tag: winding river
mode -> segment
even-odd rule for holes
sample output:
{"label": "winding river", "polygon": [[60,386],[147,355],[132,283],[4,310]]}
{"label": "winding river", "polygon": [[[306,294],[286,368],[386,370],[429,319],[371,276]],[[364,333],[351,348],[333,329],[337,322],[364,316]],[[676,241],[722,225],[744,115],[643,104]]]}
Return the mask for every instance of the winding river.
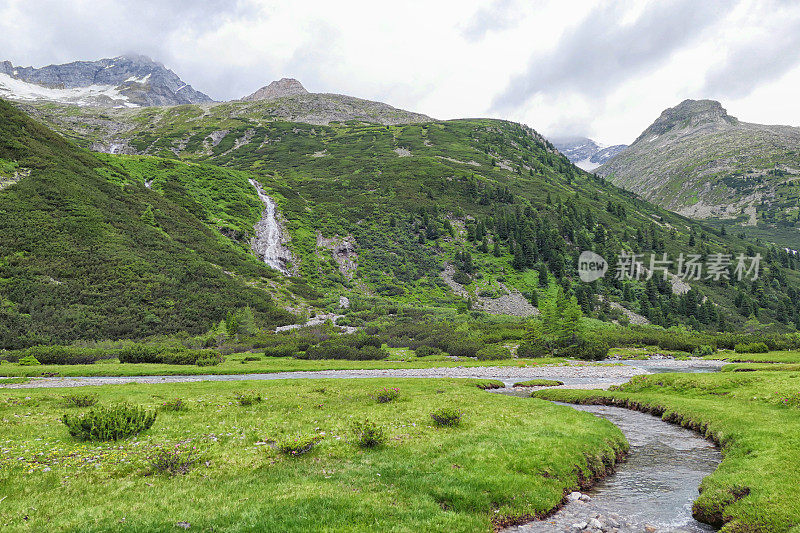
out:
{"label": "winding river", "polygon": [[[609,420],[621,429],[631,445],[628,459],[619,465],[616,473],[598,484],[587,494],[574,493],[572,500],[549,518],[508,529],[519,533],[572,531],[671,532],[699,533],[714,530],[692,519],[691,506],[698,493],[697,488],[703,478],[713,472],[721,460],[721,454],[717,448],[693,432],[670,424],[650,415],[615,407],[569,405],[575,409],[586,411]],[[634,375],[667,372],[717,372],[724,363],[716,361],[690,360],[655,360],[640,361],[607,361],[605,365],[571,365],[544,367],[456,367],[450,368],[361,370],[222,375],[47,378],[33,378],[30,383],[4,386],[9,388],[58,387],[128,383],[167,383],[201,381],[220,381],[327,378],[412,377],[423,378],[450,377],[476,377],[501,379],[508,387],[517,381],[541,377],[562,380],[568,388],[596,388],[625,383]],[[492,392],[529,396],[530,389],[506,388]]]}

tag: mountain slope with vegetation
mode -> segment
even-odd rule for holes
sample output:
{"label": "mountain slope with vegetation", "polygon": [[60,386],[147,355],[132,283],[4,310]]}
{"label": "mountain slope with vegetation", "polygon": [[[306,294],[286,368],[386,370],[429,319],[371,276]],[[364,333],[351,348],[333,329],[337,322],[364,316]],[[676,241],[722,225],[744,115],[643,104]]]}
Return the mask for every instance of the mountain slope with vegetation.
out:
{"label": "mountain slope with vegetation", "polygon": [[[390,124],[354,120],[326,124],[282,121],[285,111],[264,115],[264,105],[280,110],[294,105],[289,97],[268,102],[153,108],[114,114],[115,127],[103,126],[93,133],[67,127],[79,123],[90,124],[98,115],[92,110],[51,105],[38,107],[35,113],[46,119],[59,118],[55,126],[86,146],[96,145],[99,137],[148,157],[107,155],[104,160],[129,175],[154,175],[161,165],[208,164],[238,171],[242,201],[257,213],[256,191],[242,186],[249,173],[278,204],[299,276],[312,307],[334,311],[340,295],[351,298],[350,322],[407,306],[472,309],[511,314],[528,314],[559,285],[576,298],[586,315],[626,322],[637,313],[655,325],[685,324],[702,329],[769,326],[780,329],[800,323],[796,300],[798,258],[774,247],[756,246],[741,235],[716,230],[651,205],[574,166],[538,133],[524,126],[497,120],[479,119]],[[701,279],[687,284],[656,276],[649,280],[627,281],[612,279],[621,249],[641,253],[669,254],[675,260],[679,254],[762,254],[761,277],[755,281]],[[577,280],[577,255],[588,248],[604,256],[611,266],[607,278],[588,284]],[[217,233],[236,238],[223,222],[209,222]],[[198,193],[210,183],[183,187]],[[241,218],[232,227],[245,232]],[[202,203],[220,207],[206,195]]]}
{"label": "mountain slope with vegetation", "polygon": [[63,342],[79,339],[141,337],[158,333],[203,332],[233,309],[249,306],[264,324],[292,323],[294,317],[277,307],[266,291],[250,286],[276,279],[276,273],[217,233],[199,218],[202,208],[181,192],[178,180],[165,181],[164,188],[174,190],[173,195],[150,192],[141,181],[103,163],[92,154],[77,147],[0,100],[0,160],[25,172],[25,177],[0,192],[0,345],[9,348],[40,343]]}
{"label": "mountain slope with vegetation", "polygon": [[796,249],[800,246],[800,128],[745,123],[727,114],[719,102],[708,100],[687,100],[667,110],[626,149],[596,170],[599,175],[659,205],[693,218],[711,219],[718,224],[741,225],[747,233]]}

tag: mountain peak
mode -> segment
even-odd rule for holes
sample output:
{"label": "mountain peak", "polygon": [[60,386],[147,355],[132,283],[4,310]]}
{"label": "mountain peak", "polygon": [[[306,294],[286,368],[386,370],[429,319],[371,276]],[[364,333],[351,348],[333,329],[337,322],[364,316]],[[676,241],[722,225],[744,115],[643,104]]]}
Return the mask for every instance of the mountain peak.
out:
{"label": "mountain peak", "polygon": [[71,104],[108,107],[132,107],[162,105],[173,105],[212,102],[211,98],[182,81],[172,70],[144,55],[129,54],[121,56],[93,61],[76,61],[71,63],[45,66],[41,68],[25,67],[16,67],[9,61],[0,62],[0,97],[22,101],[52,101]]}
{"label": "mountain peak", "polygon": [[673,130],[698,129],[719,129],[738,124],[738,119],[729,115],[720,102],[713,100],[698,100],[686,99],[676,106],[664,110],[657,120],[651,124],[636,141],[644,140],[651,140],[656,137]]}
{"label": "mountain peak", "polygon": [[271,82],[270,84],[259,89],[250,95],[243,98],[242,100],[247,101],[270,100],[293,95],[308,94],[308,92],[298,80],[291,78],[284,78]]}

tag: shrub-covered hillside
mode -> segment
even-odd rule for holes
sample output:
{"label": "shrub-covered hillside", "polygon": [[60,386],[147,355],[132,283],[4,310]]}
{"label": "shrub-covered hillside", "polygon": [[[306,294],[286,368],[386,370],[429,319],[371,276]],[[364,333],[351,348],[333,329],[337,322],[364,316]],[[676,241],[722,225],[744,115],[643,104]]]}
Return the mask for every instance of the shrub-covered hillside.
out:
{"label": "shrub-covered hillside", "polygon": [[206,331],[212,323],[221,320],[229,310],[249,306],[264,324],[290,323],[294,317],[277,307],[267,293],[249,285],[275,278],[276,273],[208,227],[196,215],[197,209],[187,196],[180,204],[147,189],[142,183],[119,172],[31,119],[5,102],[0,101],[0,159],[24,171],[22,180],[0,190],[0,347],[11,348],[27,345],[85,339],[141,337],[157,333]]}
{"label": "shrub-covered hillside", "polygon": [[[200,161],[254,173],[276,198],[292,234],[294,250],[304,279],[318,287],[413,304],[467,307],[518,290],[534,304],[558,282],[578,297],[585,313],[626,320],[622,313],[606,302],[614,301],[660,325],[686,323],[707,330],[763,322],[779,327],[800,322],[797,304],[797,259],[776,247],[762,246],[657,208],[573,166],[534,130],[518,124],[494,120],[461,120],[390,126],[356,122],[315,125],[277,121],[261,116],[237,116],[224,120],[211,114],[207,119],[186,120],[187,108],[161,111],[155,123],[142,119],[125,136],[124,142],[149,153],[181,160]],[[761,277],[758,281],[699,280],[687,294],[657,276],[650,281],[622,282],[612,279],[618,254],[623,248],[638,253],[668,254],[675,260],[679,254],[763,254]],[[351,238],[358,256],[358,268],[353,279],[339,272],[327,251],[317,247],[318,237]],[[612,266],[606,279],[585,285],[576,279],[577,253],[588,248],[602,254]],[[441,274],[446,265],[457,290],[456,295]]]}
{"label": "shrub-covered hillside", "polygon": [[[113,122],[120,133],[113,140],[143,155],[97,155],[110,169],[103,174],[116,185],[132,180],[126,188],[149,181],[153,192],[191,212],[220,241],[246,256],[249,226],[259,215],[258,197],[247,181],[255,178],[275,200],[290,236],[296,276],[288,288],[315,307],[333,309],[340,295],[348,296],[359,310],[393,309],[400,305],[508,312],[505,297],[528,312],[559,285],[576,297],[585,314],[603,319],[629,320],[620,305],[659,325],[685,324],[708,330],[736,327],[790,329],[800,323],[798,259],[776,247],[745,240],[742,235],[717,230],[656,207],[572,165],[543,138],[526,126],[498,120],[474,119],[386,126],[355,121],[323,125],[281,121],[257,107],[229,103],[207,109],[194,106],[115,112],[97,118],[95,109],[47,107],[45,117],[68,113],[73,119],[59,124],[60,130],[88,146],[97,139],[83,130],[67,130],[78,115],[101,130]],[[762,254],[760,278],[754,281],[700,279],[687,286],[654,276],[652,280],[622,281],[614,279],[614,268],[621,249],[649,255],[709,254]],[[608,259],[610,271],[604,279],[585,284],[577,279],[577,254],[590,248]]]}

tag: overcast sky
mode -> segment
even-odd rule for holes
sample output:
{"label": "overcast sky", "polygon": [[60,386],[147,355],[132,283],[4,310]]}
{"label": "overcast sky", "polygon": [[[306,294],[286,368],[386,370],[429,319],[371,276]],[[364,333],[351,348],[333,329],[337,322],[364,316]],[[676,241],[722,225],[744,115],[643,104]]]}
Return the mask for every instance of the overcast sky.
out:
{"label": "overcast sky", "polygon": [[490,116],[523,122],[549,136],[586,135],[608,144],[629,143],[665,109],[687,98],[719,99],[732,115],[751,122],[800,125],[800,2],[789,0],[672,0],[603,2],[588,0],[407,0],[399,2],[331,0],[197,0],[0,0],[0,57],[21,66],[36,66],[141,52],[165,64],[191,85],[218,100],[238,98],[281,76],[298,78],[311,92],[337,92],[380,101],[440,118]]}

